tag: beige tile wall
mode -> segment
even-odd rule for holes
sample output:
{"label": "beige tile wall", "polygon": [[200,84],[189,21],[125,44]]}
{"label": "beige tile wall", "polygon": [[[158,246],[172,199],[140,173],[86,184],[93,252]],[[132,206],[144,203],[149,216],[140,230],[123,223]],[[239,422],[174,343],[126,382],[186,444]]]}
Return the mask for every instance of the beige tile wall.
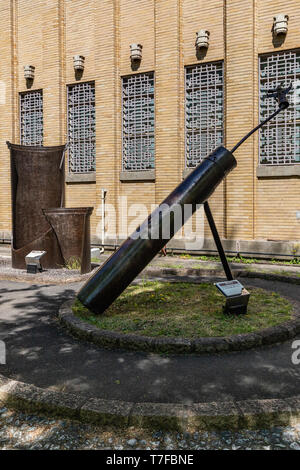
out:
{"label": "beige tile wall", "polygon": [[[225,144],[229,149],[258,122],[258,54],[300,47],[300,3],[296,0],[210,0],[100,0],[42,0],[0,0],[0,30],[2,59],[0,65],[0,103],[3,119],[0,129],[0,231],[10,230],[9,156],[5,140],[19,141],[18,92],[27,91],[22,69],[26,63],[36,67],[33,89],[43,88],[44,102],[44,145],[54,145],[66,142],[66,85],[76,82],[73,67],[73,54],[85,55],[85,69],[80,81],[94,80],[96,92],[96,183],[67,184],[66,201],[68,206],[93,205],[95,209],[92,218],[92,234],[100,222],[101,188],[107,189],[107,203],[117,206],[120,196],[128,196],[128,204],[144,203],[150,211],[151,204],[160,202],[181,180],[184,167],[184,66],[218,60],[225,60]],[[256,238],[261,239],[286,240],[299,239],[300,222],[296,220],[296,211],[300,209],[300,187],[299,178],[257,180],[258,145],[257,136],[252,136],[236,153],[238,167],[217,190],[211,200],[211,206],[222,237],[249,240]],[[128,74],[155,71],[156,137],[156,182],[120,182],[121,158],[121,77]],[[288,34],[283,44],[273,43],[271,30],[274,15],[281,12],[290,16]],[[207,28],[210,32],[210,45],[206,54],[196,56],[195,45],[196,31]],[[131,69],[129,44],[136,42],[143,44],[143,59],[138,70]]]}

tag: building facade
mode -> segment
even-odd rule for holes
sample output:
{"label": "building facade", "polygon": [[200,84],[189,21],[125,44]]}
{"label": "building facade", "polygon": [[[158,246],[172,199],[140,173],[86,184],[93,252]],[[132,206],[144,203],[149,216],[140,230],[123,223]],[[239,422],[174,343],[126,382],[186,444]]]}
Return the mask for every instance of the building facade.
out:
{"label": "building facade", "polygon": [[[66,207],[93,206],[94,210],[91,220],[93,243],[102,243],[102,202],[105,189],[105,207],[115,207],[117,217],[106,211],[105,245],[116,245],[143,215],[136,204],[143,205],[149,213],[154,204],[159,204],[208,153],[220,144],[230,148],[275,108],[272,99],[266,97],[266,91],[281,83],[293,84],[290,109],[246,141],[235,153],[238,166],[216,190],[210,201],[218,229],[228,252],[300,255],[300,4],[297,0],[32,0],[0,0],[0,29],[2,57],[0,64],[0,103],[1,109],[0,144],[0,230],[3,239],[9,237],[11,226],[9,153],[5,141],[30,145],[57,145],[68,142],[66,165]],[[286,34],[275,35],[273,18],[282,13],[287,27]],[[205,220],[204,225],[205,240],[203,250],[215,249]],[[84,57],[83,71],[74,69],[74,55]],[[197,33],[202,32],[198,37],[208,41],[208,47],[196,48]],[[33,79],[24,79],[24,66],[32,66]],[[131,44],[141,56],[141,60],[130,60]],[[185,249],[184,237],[173,242],[174,247]],[[110,223],[115,223],[115,236],[109,228]],[[76,57],[80,67],[83,59]],[[124,228],[125,212],[128,219]]]}

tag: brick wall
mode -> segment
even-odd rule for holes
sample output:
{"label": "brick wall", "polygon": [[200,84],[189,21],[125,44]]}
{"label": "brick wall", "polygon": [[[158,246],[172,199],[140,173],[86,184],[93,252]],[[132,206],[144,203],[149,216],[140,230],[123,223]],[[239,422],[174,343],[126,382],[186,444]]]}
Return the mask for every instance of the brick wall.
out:
{"label": "brick wall", "polygon": [[[0,0],[0,30],[2,58],[0,65],[0,103],[3,119],[0,131],[0,232],[11,229],[10,215],[9,156],[5,140],[19,142],[18,93],[27,90],[23,74],[23,65],[30,64],[36,67],[33,89],[43,89],[44,103],[44,145],[56,145],[66,141],[66,85],[82,81],[94,80],[96,97],[96,182],[66,183],[66,206],[95,206],[92,220],[92,234],[99,237],[101,194],[102,187],[107,190],[107,203],[118,207],[121,196],[127,196],[129,204],[144,203],[149,211],[152,203],[158,204],[181,181],[184,167],[184,66],[219,60],[225,60],[225,144],[229,149],[258,122],[258,54],[300,47],[300,3],[296,0],[212,0],[208,2],[203,0],[83,0]],[[296,220],[296,211],[300,209],[299,177],[279,178],[256,178],[258,159],[258,138],[255,134],[236,153],[238,167],[217,190],[211,199],[211,205],[220,233],[224,238],[247,240],[258,239],[291,240],[299,239],[300,220]],[[156,143],[155,181],[139,182],[121,182],[121,77],[128,74],[155,71]],[[283,12],[289,15],[289,32],[283,44],[273,43],[271,30],[274,14]],[[195,45],[196,31],[207,28],[210,32],[210,45],[206,54],[196,56]],[[139,69],[132,70],[130,57],[130,43],[141,43],[143,47],[143,58]],[[81,79],[74,76],[73,57],[77,53],[85,56],[85,69]],[[134,211],[129,219],[129,224],[136,219]],[[211,237],[206,223],[205,235]]]}
{"label": "brick wall", "polygon": [[14,140],[15,136],[14,116],[16,112],[16,105],[14,97],[16,93],[16,51],[15,36],[16,34],[14,13],[9,2],[0,2],[0,38],[2,46],[2,53],[5,60],[0,60],[0,110],[2,118],[0,129],[0,150],[1,154],[0,163],[0,231],[5,232],[11,230],[10,180],[10,172],[9,153],[6,144],[7,140]]}
{"label": "brick wall", "polygon": [[[300,205],[300,178],[294,177],[284,178],[258,179],[256,187],[256,230],[255,237],[260,238],[278,240],[300,240],[300,220],[296,218],[296,211],[299,211]],[[300,48],[300,36],[299,32],[300,16],[300,3],[296,0],[285,1],[279,0],[268,2],[262,0],[258,0],[257,11],[257,53],[259,54],[296,48]],[[270,32],[273,16],[279,13],[289,14],[288,33],[283,43],[276,42],[274,43]],[[258,144],[254,148],[255,162],[258,162]],[[259,102],[255,100],[256,110]],[[257,112],[255,115],[257,121]]]}

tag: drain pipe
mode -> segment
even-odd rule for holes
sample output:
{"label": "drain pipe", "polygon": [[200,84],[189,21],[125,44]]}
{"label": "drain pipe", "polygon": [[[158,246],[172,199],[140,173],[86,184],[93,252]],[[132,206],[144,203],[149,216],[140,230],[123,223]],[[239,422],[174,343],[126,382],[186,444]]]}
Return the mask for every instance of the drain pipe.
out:
{"label": "drain pipe", "polygon": [[100,254],[102,254],[104,252],[105,248],[104,249],[105,241],[105,200],[107,192],[107,190],[102,188],[101,193],[101,214],[102,220],[101,239],[101,244],[102,246],[100,250]]}

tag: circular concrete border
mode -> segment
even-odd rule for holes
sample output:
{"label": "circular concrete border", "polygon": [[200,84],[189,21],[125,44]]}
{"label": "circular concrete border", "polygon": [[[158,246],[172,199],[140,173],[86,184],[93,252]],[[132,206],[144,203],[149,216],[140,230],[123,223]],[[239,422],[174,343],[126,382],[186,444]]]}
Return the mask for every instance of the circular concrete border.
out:
{"label": "circular concrete border", "polygon": [[[189,405],[169,403],[137,403],[103,399],[45,389],[10,379],[0,374],[0,404],[12,408],[31,413],[38,413],[65,418],[70,418],[86,422],[102,425],[109,425],[121,427],[132,426],[137,426],[154,429],[172,429],[176,430],[197,429],[209,430],[226,429],[254,429],[275,426],[294,425],[300,421],[300,396],[294,396],[283,399],[252,400],[220,402],[194,403]],[[276,275],[276,279],[268,275],[258,276],[251,272],[251,277],[261,277],[286,282],[290,282],[286,277]],[[293,283],[300,284],[300,278],[295,278]]]}
{"label": "circular concrete border", "polygon": [[123,349],[133,351],[139,351],[159,353],[188,354],[218,353],[223,352],[248,350],[253,348],[282,342],[293,338],[300,333],[300,303],[293,301],[294,309],[291,320],[272,327],[267,328],[251,333],[220,337],[200,337],[196,339],[190,339],[179,337],[153,337],[131,334],[124,334],[113,331],[103,330],[75,316],[72,310],[74,298],[63,303],[59,309],[58,314],[58,318],[61,324],[74,336],[79,339],[90,342],[103,348],[114,349]]}
{"label": "circular concrete border", "polygon": [[170,403],[136,403],[87,397],[83,395],[55,391],[41,388],[21,382],[9,379],[0,374],[0,404],[9,407],[30,413],[36,413],[74,419],[90,423],[120,427],[135,426],[153,429],[183,430],[190,429],[215,430],[228,429],[236,430],[245,428],[250,429],[263,428],[273,426],[280,426],[293,425],[299,422],[300,412],[300,395],[283,399],[249,400],[237,402],[220,402],[196,403],[189,405]]}

